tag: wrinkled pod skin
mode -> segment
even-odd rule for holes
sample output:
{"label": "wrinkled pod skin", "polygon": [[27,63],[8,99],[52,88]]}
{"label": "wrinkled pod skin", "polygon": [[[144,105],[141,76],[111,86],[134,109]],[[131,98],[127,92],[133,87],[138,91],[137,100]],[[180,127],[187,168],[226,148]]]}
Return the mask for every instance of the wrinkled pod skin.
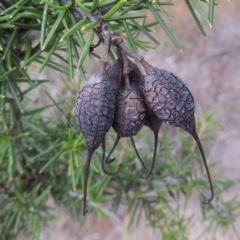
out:
{"label": "wrinkled pod skin", "polygon": [[[146,117],[144,123],[144,125],[148,127],[154,132],[158,132],[160,129],[163,121],[159,119],[153,111],[147,106],[145,106],[146,110]],[[145,80],[145,76],[142,75],[139,70],[138,71],[134,71],[132,74],[132,76],[137,84],[138,91],[144,93],[143,91],[144,87]],[[144,103],[145,101],[145,96],[144,98]]]}
{"label": "wrinkled pod skin", "polygon": [[144,95],[146,103],[152,112],[157,116],[159,120],[167,122],[167,123],[176,127],[179,127],[190,133],[195,140],[199,148],[203,161],[207,174],[210,186],[211,192],[211,196],[209,199],[205,199],[203,203],[209,203],[213,200],[214,194],[212,183],[206,160],[204,152],[199,138],[196,132],[195,120],[194,113],[194,108],[195,108],[193,96],[183,81],[178,77],[172,73],[154,67],[149,64],[144,60],[142,60],[141,63],[147,73],[144,79],[144,83],[140,86]]}
{"label": "wrinkled pod skin", "polygon": [[143,60],[142,64],[145,69],[146,73],[144,84],[144,91],[145,99],[147,103],[150,108],[157,116],[160,120],[164,121],[173,126],[182,128],[186,131],[190,132],[195,129],[194,106],[194,100],[192,95],[182,80],[172,73],[165,70],[158,69],[151,66]]}
{"label": "wrinkled pod skin", "polygon": [[88,151],[87,161],[86,162],[84,176],[84,187],[83,210],[83,215],[85,216],[87,212],[86,200],[87,190],[87,184],[88,174],[91,158],[93,153],[99,146],[102,142],[106,134],[112,125],[114,117],[116,103],[117,87],[118,89],[116,82],[112,81],[106,71],[106,63],[101,63],[101,67],[97,73],[89,79],[77,96],[75,108],[75,115],[76,123],[79,127],[85,139],[87,145]]}
{"label": "wrinkled pod skin", "polygon": [[[135,65],[131,64],[131,69],[132,69],[128,75],[129,79],[124,78],[123,73],[123,62],[119,59],[109,67],[108,72],[111,79],[118,83],[119,87],[116,103],[116,109],[114,119],[112,126],[117,133],[117,137],[115,141],[114,145],[105,161],[106,163],[113,162],[109,158],[117,145],[121,137],[131,137],[136,135],[140,130],[142,128],[145,121],[146,113],[147,109],[141,92],[138,88],[138,79],[141,74]],[[131,139],[132,143],[138,157],[143,166],[143,167],[147,169],[140,156],[138,152],[134,142],[132,138]],[[116,174],[119,170],[114,174],[110,174],[105,170],[103,164],[103,169],[107,174],[112,175]]]}
{"label": "wrinkled pod skin", "polygon": [[113,125],[112,125],[117,134],[121,137],[126,137],[135,136],[139,132],[143,125],[145,120],[146,114],[146,108],[142,94],[139,90],[135,79],[131,79],[132,75],[131,73],[138,70],[134,69],[129,73],[129,84],[127,83],[127,79],[123,77],[122,81],[124,82],[123,86],[120,86],[119,91],[117,97],[116,106],[116,110]]}
{"label": "wrinkled pod skin", "polygon": [[[147,109],[146,116],[145,120],[144,125],[148,127],[153,131],[154,135],[154,150],[152,162],[150,169],[147,175],[143,177],[143,176],[141,177],[146,179],[149,178],[152,174],[156,158],[157,149],[158,143],[158,134],[163,122],[163,121],[158,118],[148,106],[145,108]],[[134,72],[133,74],[133,78],[138,80],[137,81],[139,90],[140,92],[143,87],[144,85],[144,79],[145,77],[139,72]]]}
{"label": "wrinkled pod skin", "polygon": [[104,65],[95,75],[90,78],[79,93],[76,100],[75,113],[76,122],[85,138],[88,147],[94,150],[98,148],[102,141],[105,135],[111,127],[114,117],[115,108],[116,102],[117,86],[116,82],[112,81],[106,71],[106,67]]}

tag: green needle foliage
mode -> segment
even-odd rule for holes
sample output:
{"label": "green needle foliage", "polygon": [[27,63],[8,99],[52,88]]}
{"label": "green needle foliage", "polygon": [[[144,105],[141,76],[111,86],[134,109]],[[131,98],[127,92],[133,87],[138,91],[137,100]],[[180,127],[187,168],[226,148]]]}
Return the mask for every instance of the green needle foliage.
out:
{"label": "green needle foliage", "polygon": [[[83,137],[75,126],[72,111],[74,107],[76,91],[72,83],[59,79],[72,96],[67,101],[60,98],[54,99],[51,95],[51,90],[54,86],[49,79],[38,80],[32,77],[28,69],[36,62],[39,74],[47,67],[63,75],[63,79],[67,78],[74,79],[75,70],[79,68],[81,77],[85,78],[84,62],[89,56],[90,49],[97,34],[94,27],[97,23],[96,19],[90,18],[85,14],[102,14],[102,20],[118,35],[127,40],[130,48],[136,52],[140,49],[148,50],[152,43],[161,44],[151,32],[151,27],[157,25],[162,28],[175,46],[180,49],[182,48],[163,18],[170,17],[167,8],[174,7],[173,3],[142,0],[138,1],[114,0],[75,1],[47,0],[1,0],[0,5],[0,155],[0,239],[15,239],[20,234],[25,234],[27,239],[37,239],[43,225],[55,217],[46,201],[52,196],[56,205],[64,205],[74,217],[81,219],[80,207],[83,194],[83,168],[87,151]],[[131,216],[131,224],[137,225],[141,215],[145,215],[149,225],[158,230],[162,239],[188,239],[188,226],[195,218],[182,216],[182,211],[187,208],[188,201],[192,194],[209,193],[207,178],[203,173],[201,158],[192,139],[180,131],[172,138],[163,127],[161,134],[154,176],[147,181],[139,177],[143,174],[143,169],[137,160],[133,148],[119,145],[113,156],[123,163],[123,167],[117,176],[111,177],[104,175],[101,166],[101,150],[97,150],[93,157],[89,178],[88,197],[91,212],[106,216],[112,216],[118,209],[120,205],[126,205]],[[203,206],[200,198],[199,205],[202,210],[203,219],[209,223],[206,232],[213,237],[217,228],[231,228],[237,233],[233,222],[240,212],[240,200],[236,198],[225,202],[221,199],[221,193],[229,189],[234,183],[214,173],[215,201],[209,206]],[[211,26],[214,18],[215,1],[184,0],[199,30],[206,36],[201,19]],[[213,141],[216,122],[212,116],[205,113],[198,123],[198,130],[202,130],[202,143],[209,144]],[[31,97],[43,84],[48,88],[46,104],[40,107],[32,101]],[[107,134],[108,144],[107,150],[109,152],[115,133],[111,132]],[[151,159],[153,152],[139,151],[144,159]],[[140,41],[137,37],[141,33],[149,37],[149,42]],[[147,9],[155,18],[154,22],[147,22]],[[146,128],[140,133],[139,138],[143,139],[148,133]],[[107,167],[113,170],[117,168],[116,162]],[[146,145],[153,146],[153,142],[146,139]],[[99,59],[98,55],[93,52],[92,57]],[[198,160],[200,168],[193,167]],[[214,164],[210,162],[210,168],[213,172]],[[179,202],[184,199],[185,203]]]}

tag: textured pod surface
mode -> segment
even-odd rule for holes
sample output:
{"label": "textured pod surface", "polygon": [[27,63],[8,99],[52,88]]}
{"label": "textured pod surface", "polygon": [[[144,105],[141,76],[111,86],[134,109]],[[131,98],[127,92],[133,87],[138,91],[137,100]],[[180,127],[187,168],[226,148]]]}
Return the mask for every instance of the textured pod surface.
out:
{"label": "textured pod surface", "polygon": [[143,88],[143,92],[145,96],[145,99],[149,107],[157,116],[160,120],[165,121],[171,125],[176,127],[180,127],[189,132],[195,129],[194,106],[194,100],[192,95],[189,90],[180,78],[173,74],[167,71],[152,67],[146,66],[142,63],[146,71],[147,75],[145,76],[145,80]]}
{"label": "textured pod surface", "polygon": [[195,125],[194,108],[194,100],[192,95],[182,80],[172,73],[168,72],[168,71],[155,68],[148,64],[146,61],[142,60],[141,63],[145,69],[146,73],[145,80],[143,85],[142,90],[145,96],[145,99],[149,107],[153,112],[160,120],[165,121],[171,125],[181,128],[190,133],[195,140],[199,148],[207,174],[211,191],[211,196],[209,199],[205,199],[203,203],[207,203],[211,202],[214,196],[214,192],[209,170],[207,164],[205,155],[199,138],[197,134]]}
{"label": "textured pod surface", "polygon": [[129,76],[133,79],[129,85],[125,84],[119,91],[117,97],[115,117],[114,119],[113,126],[114,129],[120,137],[126,137],[135,136],[139,131],[142,127],[144,123],[146,115],[146,106],[144,102],[143,96],[139,89],[135,79],[133,77],[132,73],[136,74],[135,69],[130,72]]}
{"label": "textured pod surface", "polygon": [[86,140],[87,145],[89,148],[96,149],[101,143],[105,135],[111,126],[114,118],[115,107],[116,101],[117,88],[117,84],[111,81],[107,73],[103,71],[99,71],[97,74],[91,77],[79,93],[76,100],[75,114],[76,122],[80,129]]}
{"label": "textured pod surface", "polygon": [[143,167],[148,171],[148,170],[141,158],[135,145],[134,140],[132,136],[136,135],[143,125],[144,120],[145,118],[146,106],[143,99],[143,95],[138,88],[138,81],[143,77],[140,72],[132,62],[130,69],[130,75],[123,79],[123,62],[119,59],[109,67],[108,72],[110,77],[113,81],[117,82],[120,89],[118,95],[116,106],[115,118],[113,123],[113,127],[117,133],[117,137],[113,146],[107,158],[106,159],[102,158],[102,168],[105,173],[109,175],[114,175],[118,173],[120,169],[121,165],[120,164],[117,171],[113,173],[109,173],[104,166],[104,162],[110,162],[109,159],[111,155],[116,147],[121,137],[126,137],[130,135],[133,146],[140,161]]}

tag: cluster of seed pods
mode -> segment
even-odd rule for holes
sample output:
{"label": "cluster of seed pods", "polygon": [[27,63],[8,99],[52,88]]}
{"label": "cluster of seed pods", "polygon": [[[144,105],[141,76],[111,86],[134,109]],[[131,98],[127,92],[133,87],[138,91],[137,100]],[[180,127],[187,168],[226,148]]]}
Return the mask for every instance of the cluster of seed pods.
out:
{"label": "cluster of seed pods", "polygon": [[[93,152],[102,144],[103,150],[102,163],[103,171],[107,174],[112,175],[117,174],[120,169],[113,173],[106,172],[105,163],[109,163],[113,161],[110,157],[121,137],[130,137],[135,150],[138,157],[144,167],[148,172],[144,178],[148,178],[152,173],[156,156],[158,141],[158,134],[163,122],[183,129],[191,134],[195,140],[199,148],[207,174],[211,191],[211,197],[204,200],[204,203],[210,203],[214,195],[212,183],[203,149],[200,141],[196,132],[194,113],[194,100],[192,95],[182,80],[172,73],[153,67],[142,58],[134,53],[126,47],[122,39],[116,38],[112,38],[111,34],[104,35],[104,48],[100,64],[100,68],[96,74],[89,79],[77,96],[75,111],[76,122],[85,138],[88,150],[88,154],[84,174],[83,216],[87,213],[86,197],[87,193],[87,182],[90,163]],[[145,166],[136,148],[133,138],[141,129],[144,125],[148,127],[153,131],[155,140],[153,158],[150,170]],[[115,142],[107,158],[105,160],[105,136],[111,127],[118,133]],[[107,68],[108,60],[108,52],[111,44],[116,46],[118,54],[118,60]],[[127,55],[131,56],[142,65],[146,73],[145,77],[137,67],[137,66],[128,59]]]}

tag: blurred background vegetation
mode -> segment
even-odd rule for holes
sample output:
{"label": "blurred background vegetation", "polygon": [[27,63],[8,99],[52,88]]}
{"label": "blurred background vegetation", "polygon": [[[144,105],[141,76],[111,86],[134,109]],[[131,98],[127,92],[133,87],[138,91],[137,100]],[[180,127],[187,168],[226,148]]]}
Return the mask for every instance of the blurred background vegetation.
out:
{"label": "blurred background vegetation", "polygon": [[[86,11],[95,11],[98,1],[76,1],[77,5],[70,1],[27,1],[5,1],[0,2],[0,106],[1,110],[0,123],[0,231],[1,239],[124,239],[206,239],[240,239],[239,162],[239,110],[240,72],[239,67],[240,45],[240,11],[237,2],[222,1],[219,6],[217,1],[170,1],[166,4],[159,1],[121,1],[121,7],[115,12],[114,7],[118,1],[99,1],[103,15],[109,11],[114,13],[107,16],[105,20],[115,32],[125,39],[132,49],[139,52],[154,66],[172,71],[185,81],[194,95],[196,104],[197,129],[207,155],[213,179],[216,196],[214,202],[210,206],[201,205],[202,193],[209,194],[208,184],[199,153],[194,142],[188,134],[180,130],[164,125],[160,133],[160,141],[154,175],[150,180],[144,180],[139,178],[143,171],[129,140],[124,137],[114,153],[118,162],[108,167],[114,169],[119,162],[123,162],[123,167],[117,176],[111,177],[104,175],[101,168],[101,149],[97,150],[92,159],[88,190],[89,212],[86,219],[82,218],[81,208],[83,172],[86,155],[86,148],[84,140],[75,125],[73,111],[76,96],[82,85],[98,68],[98,56],[101,52],[102,45],[89,55],[90,38],[89,33],[93,25],[86,20],[76,25],[82,19],[76,10],[79,6]],[[153,149],[153,134],[147,129],[143,129],[135,138],[139,151],[146,164],[150,165]],[[116,134],[112,131],[107,134],[107,152],[111,147]],[[93,36],[93,43],[97,43],[97,36]],[[114,60],[114,48],[110,57]]]}

